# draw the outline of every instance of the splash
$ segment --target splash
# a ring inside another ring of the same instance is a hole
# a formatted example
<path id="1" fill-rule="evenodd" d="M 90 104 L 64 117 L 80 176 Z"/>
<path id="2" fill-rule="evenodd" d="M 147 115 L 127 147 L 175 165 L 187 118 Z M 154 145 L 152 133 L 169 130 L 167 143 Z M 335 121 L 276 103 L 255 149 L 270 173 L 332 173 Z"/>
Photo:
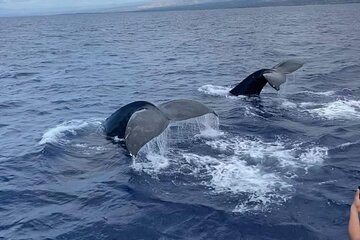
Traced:
<path id="1" fill-rule="evenodd" d="M 326 147 L 322 147 L 316 146 L 308 149 L 300 155 L 299 160 L 307 166 L 316 165 L 323 163 L 324 159 L 328 154 L 328 150 L 330 150 Z"/>
<path id="2" fill-rule="evenodd" d="M 137 171 L 147 173 L 154 176 L 162 170 L 168 167 L 171 163 L 176 162 L 177 156 L 173 155 L 171 146 L 188 142 L 192 139 L 211 138 L 215 138 L 224 134 L 224 133 L 219 130 L 219 118 L 211 114 L 206 114 L 206 115 L 192 119 L 173 123 L 161 134 L 146 144 L 139 152 L 138 156 L 134 159 L 132 167 Z"/>
<path id="3" fill-rule="evenodd" d="M 156 139 L 153 143 L 165 141 L 169 143 L 165 152 L 160 155 L 156 146 L 149 145 L 143 157 L 134 160 L 133 167 L 136 171 L 144 172 L 155 178 L 161 175 L 172 176 L 179 174 L 193 178 L 192 184 L 205 186 L 215 195 L 227 195 L 239 199 L 238 204 L 234 207 L 233 212 L 266 211 L 276 205 L 280 205 L 290 199 L 294 190 L 293 181 L 299 173 L 307 174 L 308 168 L 321 165 L 328 154 L 328 149 L 324 147 L 302 143 L 295 143 L 279 138 L 275 141 L 268 141 L 255 137 L 232 137 L 216 129 L 216 121 L 210 122 L 214 124 L 210 129 L 218 133 L 210 137 L 199 133 L 206 129 L 212 124 L 206 124 L 206 120 L 197 119 L 196 121 L 189 122 L 185 121 L 179 126 L 170 130 L 160 139 Z M 189 141 L 186 129 L 194 134 L 195 129 L 198 133 L 196 144 L 199 148 L 189 150 Z M 175 150 L 171 147 L 174 143 L 179 146 Z M 180 140 L 173 136 L 183 136 Z"/>
<path id="4" fill-rule="evenodd" d="M 328 149 L 325 147 L 313 146 L 307 147 L 300 143 L 289 143 L 279 140 L 272 142 L 266 142 L 258 138 L 243 138 L 237 137 L 233 138 L 224 138 L 206 142 L 210 147 L 218 152 L 218 158 L 212 158 L 209 162 L 209 156 L 187 155 L 187 162 L 191 156 L 196 161 L 201 161 L 205 166 L 201 166 L 204 170 L 203 171 L 197 170 L 194 172 L 202 172 L 211 176 L 211 180 L 207 182 L 208 186 L 213 188 L 216 193 L 230 192 L 232 194 L 242 196 L 242 199 L 233 211 L 237 212 L 258 211 L 266 211 L 269 206 L 279 205 L 290 199 L 293 190 L 292 179 L 297 177 L 297 172 L 305 170 L 305 175 L 310 167 L 321 165 L 328 154 Z"/>
<path id="5" fill-rule="evenodd" d="M 308 113 L 313 116 L 328 120 L 343 120 L 360 119 L 360 101 L 355 100 L 341 99 L 334 101 L 326 103 L 304 102 L 298 104 L 285 99 L 281 103 L 281 107 L 287 109 L 296 109 L 304 113 Z"/>
<path id="6" fill-rule="evenodd" d="M 219 122 L 219 118 L 213 115 L 206 115 L 195 119 L 198 130 L 199 128 L 200 133 L 196 134 L 195 137 L 202 138 L 216 138 L 221 136 L 224 135 L 224 132 L 220 131 L 219 127 L 220 123 Z"/>
<path id="7" fill-rule="evenodd" d="M 337 100 L 333 102 L 328 103 L 319 105 L 314 103 L 303 103 L 299 105 L 304 108 L 304 110 L 308 112 L 313 115 L 318 116 L 322 118 L 330 120 L 341 119 L 360 119 L 360 101 L 353 100 L 349 100 L 345 99 L 346 100 Z"/>
<path id="8" fill-rule="evenodd" d="M 242 137 L 237 137 L 233 138 L 221 139 L 214 141 L 208 141 L 206 142 L 210 147 L 223 153 L 234 155 L 241 159 L 249 160 L 254 164 L 259 164 L 265 166 L 269 164 L 274 165 L 278 168 L 302 168 L 308 166 L 314 166 L 323 163 L 323 160 L 328 156 L 328 148 L 324 147 L 314 146 L 307 147 L 300 143 L 287 143 L 281 140 L 280 139 L 272 142 L 266 142 L 258 138 Z"/>
<path id="9" fill-rule="evenodd" d="M 220 96 L 231 97 L 231 95 L 229 93 L 229 91 L 232 89 L 229 87 L 220 86 L 212 85 L 205 85 L 198 88 L 198 91 L 207 95 L 216 96 Z"/>

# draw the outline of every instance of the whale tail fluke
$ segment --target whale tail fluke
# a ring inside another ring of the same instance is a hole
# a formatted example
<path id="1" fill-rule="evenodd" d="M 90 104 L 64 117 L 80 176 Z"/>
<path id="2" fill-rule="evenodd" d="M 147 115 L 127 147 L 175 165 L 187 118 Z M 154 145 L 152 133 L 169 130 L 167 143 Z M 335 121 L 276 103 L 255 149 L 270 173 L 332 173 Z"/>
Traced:
<path id="1" fill-rule="evenodd" d="M 125 141 L 126 147 L 132 156 L 136 156 L 139 150 L 148 142 L 162 133 L 167 127 L 169 123 L 169 119 L 156 107 L 144 109 L 133 113 L 128 122 L 126 126 L 125 135 Z"/>
<path id="2" fill-rule="evenodd" d="M 217 116 L 217 115 L 214 111 L 203 104 L 199 102 L 192 100 L 183 99 L 179 99 L 177 100 L 173 100 L 159 105 L 158 107 L 167 117 L 169 119 L 173 121 L 180 121 L 201 116 L 211 112 Z"/>
<path id="3" fill-rule="evenodd" d="M 304 62 L 300 60 L 292 59 L 293 60 L 289 60 L 282 62 L 271 69 L 265 72 L 263 75 L 268 82 L 272 87 L 278 91 L 280 90 L 280 85 L 286 82 L 286 74 L 289 74 L 296 71 L 304 65 Z"/>
<path id="4" fill-rule="evenodd" d="M 272 70 L 276 71 L 280 73 L 287 74 L 289 74 L 301 68 L 304 64 L 304 62 L 300 60 L 296 59 L 292 59 L 280 63 L 273 67 Z"/>
<path id="5" fill-rule="evenodd" d="M 217 115 L 214 111 L 201 103 L 193 100 L 187 100 L 182 99 L 166 102 L 157 106 L 156 106 L 148 102 L 139 101 L 128 104 L 118 110 L 107 119 L 105 121 L 104 125 L 106 134 L 111 137 L 115 137 L 116 136 L 125 140 L 126 147 L 132 156 L 136 156 L 142 147 L 151 140 L 161 134 L 167 127 L 171 121 L 180 121 L 201 116 L 210 113 Z"/>
<path id="6" fill-rule="evenodd" d="M 264 77 L 271 86 L 278 91 L 280 90 L 280 85 L 286 82 L 286 75 L 283 73 L 279 72 L 275 70 L 270 70 L 262 75 L 264 76 Z"/>
<path id="7" fill-rule="evenodd" d="M 237 96 L 240 95 L 259 95 L 266 83 L 268 83 L 277 90 L 280 90 L 280 85 L 286 82 L 286 74 L 289 74 L 297 70 L 303 66 L 304 62 L 300 60 L 289 60 L 282 62 L 271 69 L 261 69 L 253 73 L 247 77 L 232 89 L 230 90 L 230 94 Z"/>

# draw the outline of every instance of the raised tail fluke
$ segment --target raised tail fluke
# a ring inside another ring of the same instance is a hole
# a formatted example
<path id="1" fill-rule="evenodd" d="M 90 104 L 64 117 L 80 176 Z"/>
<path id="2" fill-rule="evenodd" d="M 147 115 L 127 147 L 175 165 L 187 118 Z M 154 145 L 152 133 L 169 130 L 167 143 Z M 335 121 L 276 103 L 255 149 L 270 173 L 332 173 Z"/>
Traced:
<path id="1" fill-rule="evenodd" d="M 158 107 L 150 103 L 141 101 L 131 103 L 121 108 L 109 117 L 105 122 L 105 130 L 107 135 L 113 137 L 117 136 L 121 138 L 124 138 L 126 147 L 131 155 L 136 156 L 142 147 L 151 140 L 161 134 L 167 127 L 171 121 L 181 121 L 201 116 L 210 113 L 217 115 L 213 110 L 202 104 L 196 101 L 183 99 L 179 100 L 175 100 L 164 103 L 158 106 Z"/>
<path id="2" fill-rule="evenodd" d="M 187 120 L 188 119 L 197 117 L 210 113 L 217 115 L 214 111 L 203 104 L 199 102 L 192 100 L 182 99 L 178 99 L 180 100 L 175 100 L 167 102 L 164 103 L 159 105 L 158 107 L 170 120 L 175 121 Z"/>
<path id="3" fill-rule="evenodd" d="M 289 74 L 301 68 L 304 64 L 304 62 L 300 60 L 296 59 L 292 59 L 280 63 L 272 68 L 272 70 L 276 71 L 283 74 Z"/>
<path id="4" fill-rule="evenodd" d="M 263 74 L 264 77 L 270 85 L 271 86 L 278 91 L 280 90 L 280 85 L 286 82 L 286 75 L 282 73 L 275 70 L 269 70 Z"/>
<path id="5" fill-rule="evenodd" d="M 300 60 L 287 60 L 277 65 L 271 69 L 262 69 L 255 72 L 250 75 L 232 89 L 230 91 L 231 94 L 236 96 L 241 95 L 259 95 L 266 83 L 269 83 L 276 91 L 280 90 L 280 85 L 286 82 L 286 74 L 292 73 L 300 68 L 304 65 L 304 62 Z"/>
<path id="6" fill-rule="evenodd" d="M 139 150 L 148 142 L 162 133 L 167 127 L 170 121 L 156 106 L 152 108 L 144 109 L 136 112 L 132 115 L 127 124 L 125 134 L 125 143 L 127 148 L 131 155 L 136 156 Z"/>
<path id="7" fill-rule="evenodd" d="M 294 72 L 300 68 L 304 65 L 304 62 L 300 60 L 292 59 L 293 60 L 289 60 L 282 62 L 271 69 L 265 72 L 263 75 L 268 82 L 272 87 L 278 91 L 280 90 L 280 85 L 286 82 L 286 74 L 289 74 Z"/>

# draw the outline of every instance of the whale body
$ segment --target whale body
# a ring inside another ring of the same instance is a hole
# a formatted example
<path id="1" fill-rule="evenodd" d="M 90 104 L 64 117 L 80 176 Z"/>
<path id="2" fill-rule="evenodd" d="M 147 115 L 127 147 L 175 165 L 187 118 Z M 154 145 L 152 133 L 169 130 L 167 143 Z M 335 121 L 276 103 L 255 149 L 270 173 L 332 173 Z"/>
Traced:
<path id="1" fill-rule="evenodd" d="M 286 82 L 286 75 L 295 71 L 302 67 L 305 64 L 299 60 L 289 60 L 284 62 L 283 62 L 270 69 L 262 69 L 257 71 L 253 73 L 247 77 L 245 79 L 232 89 L 230 90 L 230 94 L 237 96 L 240 95 L 259 95 L 266 84 L 269 83 L 272 87 L 278 91 L 280 90 L 280 85 Z"/>
<path id="2" fill-rule="evenodd" d="M 140 149 L 148 142 L 162 133 L 172 121 L 180 121 L 201 116 L 210 113 L 217 115 L 213 110 L 195 100 L 180 99 L 163 103 L 158 106 L 146 101 L 135 101 L 120 108 L 104 121 L 105 134 L 110 137 L 117 137 L 124 140 L 127 149 L 131 155 L 136 156 Z"/>

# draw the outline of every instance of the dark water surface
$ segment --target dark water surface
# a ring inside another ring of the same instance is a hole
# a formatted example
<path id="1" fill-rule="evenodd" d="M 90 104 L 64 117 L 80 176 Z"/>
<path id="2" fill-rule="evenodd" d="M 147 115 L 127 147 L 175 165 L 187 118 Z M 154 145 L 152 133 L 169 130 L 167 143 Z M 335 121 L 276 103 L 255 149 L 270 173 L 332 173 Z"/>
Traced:
<path id="1" fill-rule="evenodd" d="M 360 182 L 360 4 L 339 5 L 148 13 L 84 14 L 21 18 L 0 18 L 0 239 L 346 239 L 348 212 L 354 189 Z M 208 116 L 174 125 L 145 147 L 138 158 L 132 159 L 123 148 L 105 138 L 102 125 L 103 120 L 121 106 L 135 100 L 145 100 L 158 103 L 177 98 L 189 98 L 203 102 L 217 111 L 219 119 Z M 303 58 L 307 64 L 291 76 L 279 92 L 267 86 L 260 98 L 231 97 L 226 94 L 230 87 L 257 69 L 275 65 L 288 58 Z"/>

